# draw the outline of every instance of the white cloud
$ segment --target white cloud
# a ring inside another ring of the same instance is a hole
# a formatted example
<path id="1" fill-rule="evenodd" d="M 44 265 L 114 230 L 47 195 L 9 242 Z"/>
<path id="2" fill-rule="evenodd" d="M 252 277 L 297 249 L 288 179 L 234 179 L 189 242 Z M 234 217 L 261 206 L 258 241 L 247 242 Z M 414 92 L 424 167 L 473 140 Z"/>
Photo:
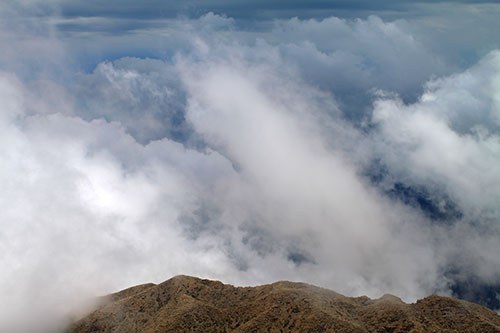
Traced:
<path id="1" fill-rule="evenodd" d="M 373 120 L 379 127 L 373 139 L 379 152 L 396 177 L 414 185 L 443 190 L 458 204 L 464 216 L 454 225 L 442 228 L 439 232 L 444 233 L 440 246 L 445 253 L 447 264 L 454 267 L 460 267 L 460 274 L 472 276 L 492 284 L 499 276 L 500 259 L 493 254 L 498 252 L 497 246 L 500 233 L 497 221 L 500 216 L 498 203 L 500 199 L 500 181 L 498 165 L 500 165 L 500 133 L 495 119 L 497 110 L 496 100 L 497 90 L 495 86 L 499 76 L 498 64 L 499 52 L 493 52 L 487 56 L 478 64 L 465 72 L 428 83 L 428 90 L 416 104 L 405 105 L 396 99 L 379 100 L 375 105 Z"/>
<path id="2" fill-rule="evenodd" d="M 3 269 L 1 274 L 2 308 L 1 328 L 7 330 L 25 330 L 36 324 L 37 319 L 45 318 L 42 325 L 57 325 L 53 317 L 47 315 L 46 310 L 59 314 L 85 295 L 108 292 L 110 287 L 124 286 L 152 279 L 158 281 L 173 274 L 187 273 L 213 276 L 233 269 L 219 249 L 209 244 L 190 244 L 182 235 L 182 228 L 176 222 L 180 213 L 196 203 L 197 192 L 196 183 L 211 184 L 202 177 L 214 177 L 224 169 L 231 170 L 228 164 L 215 153 L 208 154 L 185 150 L 181 145 L 165 140 L 142 146 L 127 134 L 119 124 L 98 120 L 87 122 L 78 118 L 54 113 L 47 115 L 26 115 L 27 107 L 32 101 L 22 84 L 10 76 L 3 75 L 0 82 L 3 100 L 1 124 L 4 147 L 1 154 L 2 164 L 0 179 L 3 191 L 0 200 L 2 212 L 2 253 L 0 259 Z M 20 317 L 27 313 L 36 318 L 21 325 Z"/>
<path id="3" fill-rule="evenodd" d="M 367 187 L 357 175 L 358 170 L 340 150 L 331 149 L 326 146 L 313 114 L 323 112 L 309 95 L 295 92 L 300 90 L 273 88 L 290 85 L 261 67 L 234 61 L 221 64 L 205 63 L 183 65 L 184 78 L 190 94 L 188 116 L 195 129 L 202 134 L 207 142 L 217 147 L 237 165 L 243 182 L 239 196 L 232 192 L 218 194 L 218 198 L 228 197 L 219 208 L 230 211 L 229 224 L 243 223 L 250 219 L 257 227 L 269 232 L 278 243 L 286 245 L 276 250 L 287 252 L 286 247 L 292 244 L 311 255 L 316 264 L 290 271 L 282 271 L 271 274 L 273 268 L 266 268 L 270 278 L 291 278 L 297 276 L 350 293 L 377 293 L 390 288 L 404 297 L 413 298 L 422 292 L 422 284 L 435 285 L 436 276 L 432 274 L 436 267 L 431 250 L 421 248 L 418 242 L 432 242 L 426 238 L 425 224 L 421 230 L 413 228 L 407 229 L 406 223 L 419 222 L 403 208 L 389 202 Z M 425 261 L 425 270 L 415 271 L 415 261 Z M 271 265 L 279 268 L 284 259 Z M 357 276 L 358 280 L 349 280 L 346 276 Z M 399 251 L 404 247 L 406 252 Z"/>
<path id="4" fill-rule="evenodd" d="M 405 105 L 396 99 L 379 100 L 375 105 L 373 120 L 379 127 L 380 136 L 376 139 L 383 144 L 381 148 L 388 162 L 411 179 L 423 182 L 429 182 L 442 185 L 459 201 L 461 206 L 473 210 L 497 209 L 495 203 L 498 199 L 497 189 L 500 180 L 495 166 L 500 157 L 500 142 L 498 126 L 496 122 L 497 103 L 495 83 L 500 73 L 498 65 L 499 55 L 495 51 L 474 67 L 460 74 L 430 82 L 426 93 L 422 96 L 421 101 L 411 105 Z"/>

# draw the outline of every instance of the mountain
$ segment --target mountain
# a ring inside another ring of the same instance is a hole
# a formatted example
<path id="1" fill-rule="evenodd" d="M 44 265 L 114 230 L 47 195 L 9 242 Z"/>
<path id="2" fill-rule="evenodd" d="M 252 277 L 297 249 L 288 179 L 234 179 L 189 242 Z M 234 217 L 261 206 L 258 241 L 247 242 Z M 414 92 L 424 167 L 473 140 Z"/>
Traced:
<path id="1" fill-rule="evenodd" d="M 89 315 L 71 325 L 67 333 L 113 332 L 287 332 L 476 332 L 500 332 L 500 316 L 486 308 L 466 301 L 433 295 L 411 304 L 406 304 L 396 296 L 386 295 L 379 299 L 372 300 L 365 296 L 350 298 L 329 290 L 302 283 L 281 282 L 255 287 L 236 287 L 216 281 L 205 280 L 187 276 L 177 276 L 157 285 L 147 284 L 136 286 L 102 298 L 101 306 Z"/>

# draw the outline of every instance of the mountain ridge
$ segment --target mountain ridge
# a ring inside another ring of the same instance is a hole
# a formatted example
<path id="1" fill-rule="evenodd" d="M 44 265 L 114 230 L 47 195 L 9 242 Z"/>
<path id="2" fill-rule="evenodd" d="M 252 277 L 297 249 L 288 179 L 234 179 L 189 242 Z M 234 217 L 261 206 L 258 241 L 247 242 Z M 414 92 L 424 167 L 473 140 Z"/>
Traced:
<path id="1" fill-rule="evenodd" d="M 128 288 L 101 298 L 100 306 L 89 315 L 73 323 L 68 329 L 67 333 L 108 332 L 257 332 L 263 331 L 272 332 L 415 332 L 500 332 L 500 317 L 494 312 L 477 304 L 442 296 L 432 295 L 411 304 L 406 304 L 396 296 L 387 294 L 378 299 L 371 299 L 365 296 L 355 297 L 348 297 L 330 290 L 299 282 L 279 281 L 271 284 L 253 287 L 235 287 L 221 282 L 180 275 L 158 284 L 149 283 Z"/>

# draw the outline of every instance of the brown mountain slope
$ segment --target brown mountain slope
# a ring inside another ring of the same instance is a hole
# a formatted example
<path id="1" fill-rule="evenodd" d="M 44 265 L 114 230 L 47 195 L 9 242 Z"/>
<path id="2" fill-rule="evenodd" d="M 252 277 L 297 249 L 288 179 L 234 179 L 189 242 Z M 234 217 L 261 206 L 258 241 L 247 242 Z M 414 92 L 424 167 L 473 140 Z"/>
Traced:
<path id="1" fill-rule="evenodd" d="M 218 282 L 185 276 L 177 276 L 158 285 L 150 284 L 133 287 L 106 297 L 102 306 L 91 314 L 72 325 L 68 332 L 76 333 L 103 332 L 483 332 L 500 332 L 500 316 L 490 310 L 472 303 L 445 297 L 431 296 L 412 304 L 405 304 L 398 297 L 387 295 L 374 301 L 366 297 L 349 298 L 329 290 L 301 283 L 281 282 L 255 287 L 235 287 Z"/>

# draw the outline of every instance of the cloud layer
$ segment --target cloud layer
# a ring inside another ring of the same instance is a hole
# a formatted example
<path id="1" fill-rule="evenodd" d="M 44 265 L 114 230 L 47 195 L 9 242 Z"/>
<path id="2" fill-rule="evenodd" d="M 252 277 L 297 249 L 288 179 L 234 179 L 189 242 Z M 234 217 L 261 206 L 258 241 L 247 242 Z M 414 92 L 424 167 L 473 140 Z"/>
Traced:
<path id="1" fill-rule="evenodd" d="M 499 246 L 500 234 L 500 52 L 491 50 L 468 68 L 461 68 L 472 60 L 456 61 L 439 49 L 418 20 L 385 21 L 373 15 L 365 19 L 286 19 L 243 27 L 240 21 L 210 13 L 196 19 L 168 19 L 156 25 L 112 33 L 54 30 L 49 19 L 35 25 L 4 20 L 1 42 L 13 47 L 0 56 L 0 123 L 2 143 L 0 171 L 1 263 L 0 284 L 0 329 L 23 332 L 36 327 L 51 330 L 63 327 L 65 314 L 83 298 L 150 281 L 158 282 L 176 274 L 192 274 L 238 284 L 258 284 L 281 279 L 300 280 L 325 286 L 350 295 L 395 293 L 409 302 L 433 292 L 454 293 L 498 306 L 498 298 L 482 299 L 475 290 L 497 293 L 500 274 Z M 127 49 L 126 43 L 141 41 L 135 49 Z M 88 58 L 74 53 L 86 49 Z M 140 55 L 149 46 L 149 58 Z M 473 281 L 476 289 L 463 289 Z M 24 42 L 13 42 L 22 33 Z"/>

